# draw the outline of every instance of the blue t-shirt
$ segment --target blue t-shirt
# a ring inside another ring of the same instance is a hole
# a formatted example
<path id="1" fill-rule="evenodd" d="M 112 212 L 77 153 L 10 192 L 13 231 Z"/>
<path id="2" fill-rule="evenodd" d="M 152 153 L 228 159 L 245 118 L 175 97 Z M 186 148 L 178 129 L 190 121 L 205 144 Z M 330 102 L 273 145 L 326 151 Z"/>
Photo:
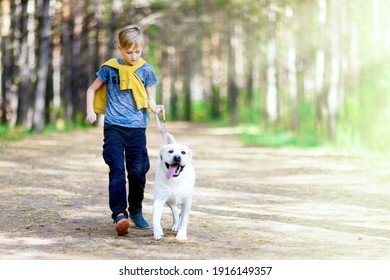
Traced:
<path id="1" fill-rule="evenodd" d="M 105 83 L 107 83 L 107 101 L 105 115 L 105 123 L 113 124 L 126 127 L 135 128 L 146 128 L 148 119 L 148 114 L 145 108 L 138 110 L 135 103 L 131 90 L 120 90 L 118 70 L 104 65 L 96 74 L 99 79 Z M 135 72 L 142 82 L 145 88 L 155 85 L 157 83 L 157 79 L 151 66 L 147 62 L 145 64 L 135 71 Z M 118 63 L 123 65 L 123 59 L 118 57 Z"/>

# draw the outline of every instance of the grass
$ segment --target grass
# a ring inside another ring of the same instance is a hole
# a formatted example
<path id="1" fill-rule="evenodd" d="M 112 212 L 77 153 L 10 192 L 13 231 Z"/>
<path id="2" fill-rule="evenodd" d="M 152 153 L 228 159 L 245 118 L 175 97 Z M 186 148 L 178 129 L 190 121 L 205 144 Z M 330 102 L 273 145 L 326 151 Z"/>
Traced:
<path id="1" fill-rule="evenodd" d="M 292 147 L 309 148 L 318 146 L 319 144 L 315 136 L 301 137 L 292 132 L 288 131 L 278 130 L 271 130 L 262 128 L 262 127 L 252 125 L 250 126 L 244 126 L 243 132 L 240 136 L 240 140 L 247 145 L 256 145 L 268 147 L 285 147 L 287 146 Z"/>
<path id="2" fill-rule="evenodd" d="M 17 141 L 23 139 L 25 136 L 30 135 L 32 134 L 32 130 L 20 128 L 21 127 L 13 128 L 12 129 L 5 125 L 0 125 L 0 140 L 11 141 Z"/>
<path id="3" fill-rule="evenodd" d="M 11 128 L 7 125 L 0 125 L 0 141 L 18 141 L 24 139 L 25 137 L 33 135 L 35 133 L 33 129 L 29 129 L 18 127 Z M 83 121 L 79 121 L 68 124 L 62 119 L 58 119 L 55 124 L 46 125 L 41 133 L 50 133 L 65 132 L 73 130 L 73 129 L 90 127 Z"/>

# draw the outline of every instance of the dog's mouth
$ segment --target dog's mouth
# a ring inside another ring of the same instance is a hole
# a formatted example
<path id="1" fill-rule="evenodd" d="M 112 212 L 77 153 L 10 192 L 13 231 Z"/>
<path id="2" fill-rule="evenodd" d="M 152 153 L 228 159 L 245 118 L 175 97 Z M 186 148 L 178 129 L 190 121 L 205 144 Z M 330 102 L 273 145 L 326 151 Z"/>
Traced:
<path id="1" fill-rule="evenodd" d="M 166 179 L 170 179 L 172 177 L 178 177 L 183 170 L 184 168 L 184 166 L 179 165 L 181 164 L 175 163 L 171 164 L 165 163 L 166 166 L 168 170 L 166 174 Z"/>

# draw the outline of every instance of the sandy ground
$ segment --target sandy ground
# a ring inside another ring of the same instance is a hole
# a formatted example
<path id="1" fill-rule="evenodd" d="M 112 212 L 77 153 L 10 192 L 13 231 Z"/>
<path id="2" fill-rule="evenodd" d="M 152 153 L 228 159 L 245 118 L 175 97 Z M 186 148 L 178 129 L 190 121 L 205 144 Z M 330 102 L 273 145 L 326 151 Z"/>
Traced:
<path id="1" fill-rule="evenodd" d="M 353 260 L 390 259 L 390 162 L 373 158 L 359 157 L 316 149 L 276 149 L 253 147 L 243 147 L 237 140 L 232 129 L 213 129 L 206 126 L 183 123 L 168 123 L 167 130 L 175 135 L 177 141 L 190 146 L 194 153 L 193 161 L 197 174 L 197 179 L 187 241 L 181 242 L 175 240 L 175 235 L 170 231 L 171 215 L 166 207 L 162 221 L 167 236 L 161 241 L 154 241 L 151 230 L 142 231 L 132 228 L 128 236 L 116 236 L 108 205 L 108 170 L 101 156 L 102 146 L 102 127 L 64 133 L 34 136 L 21 141 L 0 144 L 0 259 L 168 259 L 236 259 Z M 151 163 L 144 203 L 144 213 L 147 220 L 152 221 L 153 182 L 156 158 L 162 142 L 161 135 L 152 121 L 148 131 L 148 146 Z"/>

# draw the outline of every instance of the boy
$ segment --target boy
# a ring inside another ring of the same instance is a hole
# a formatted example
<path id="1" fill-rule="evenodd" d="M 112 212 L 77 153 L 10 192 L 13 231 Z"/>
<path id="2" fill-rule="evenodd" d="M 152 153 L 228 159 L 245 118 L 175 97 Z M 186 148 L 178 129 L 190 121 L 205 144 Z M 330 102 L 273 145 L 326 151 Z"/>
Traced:
<path id="1" fill-rule="evenodd" d="M 107 100 L 105 110 L 103 156 L 104 161 L 109 167 L 109 203 L 118 236 L 129 233 L 129 217 L 138 229 L 148 229 L 149 225 L 142 215 L 142 204 L 146 180 L 146 174 L 150 167 L 146 144 L 146 129 L 148 118 L 147 109 L 159 114 L 162 109 L 162 105 L 157 105 L 153 97 L 157 80 L 152 67 L 141 58 L 144 42 L 142 33 L 139 27 L 131 24 L 121 29 L 118 34 L 118 49 L 123 57 L 116 59 L 110 59 L 118 66 L 104 66 L 96 73 L 97 77 L 88 89 L 86 98 L 87 108 L 87 114 L 86 121 L 90 124 L 94 123 L 97 118 L 94 108 L 95 94 L 102 86 L 106 86 Z M 129 187 L 128 197 L 126 201 L 126 175 L 125 166 L 127 170 Z M 122 89 L 123 85 L 129 83 L 131 89 Z M 139 68 L 132 72 L 128 72 L 128 69 Z"/>

